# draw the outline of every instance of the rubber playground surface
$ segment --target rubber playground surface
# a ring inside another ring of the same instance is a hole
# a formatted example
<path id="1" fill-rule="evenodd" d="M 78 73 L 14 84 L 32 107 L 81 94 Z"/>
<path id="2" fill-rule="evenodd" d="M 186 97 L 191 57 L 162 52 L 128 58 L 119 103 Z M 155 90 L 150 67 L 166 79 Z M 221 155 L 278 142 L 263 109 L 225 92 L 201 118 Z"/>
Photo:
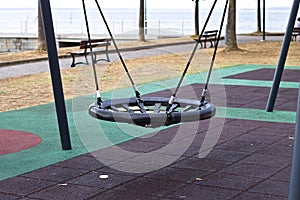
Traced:
<path id="1" fill-rule="evenodd" d="M 72 150 L 62 151 L 58 129 L 54 103 L 0 113 L 0 167 L 0 199 L 66 199 L 215 199 L 287 199 L 292 155 L 300 72 L 300 67 L 290 67 L 286 66 L 273 112 L 266 112 L 265 109 L 274 72 L 276 66 L 243 65 L 215 70 L 209 86 L 208 100 L 217 106 L 217 115 L 211 119 L 158 128 L 145 128 L 127 124 L 98 121 L 88 115 L 87 108 L 94 100 L 93 95 L 83 96 L 66 101 L 72 145 Z M 178 96 L 184 98 L 198 99 L 206 79 L 206 73 L 186 76 Z M 145 96 L 170 97 L 172 88 L 176 85 L 178 78 L 138 86 L 139 91 Z M 105 100 L 115 97 L 128 97 L 132 89 L 126 88 L 101 94 Z"/>

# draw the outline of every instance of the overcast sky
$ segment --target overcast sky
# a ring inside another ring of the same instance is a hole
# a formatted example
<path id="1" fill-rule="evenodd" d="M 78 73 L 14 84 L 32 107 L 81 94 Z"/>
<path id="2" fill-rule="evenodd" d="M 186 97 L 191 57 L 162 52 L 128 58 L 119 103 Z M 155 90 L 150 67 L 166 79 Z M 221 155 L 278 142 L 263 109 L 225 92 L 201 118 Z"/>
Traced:
<path id="1" fill-rule="evenodd" d="M 189 9 L 193 8 L 194 4 L 195 3 L 191 0 L 147 0 L 147 8 L 175 9 Z M 100 6 L 105 9 L 106 8 L 138 8 L 139 0 L 99 0 Z M 37 0 L 1 0 L 0 8 L 37 8 Z M 51 8 L 81 8 L 81 0 L 50 0 Z M 266 0 L 266 7 L 291 7 L 294 0 Z M 237 8 L 255 8 L 258 0 L 237 0 Z M 211 0 L 200 0 L 200 6 L 210 6 L 213 1 Z M 88 7 L 90 7 L 95 4 L 93 0 L 86 0 Z M 217 3 L 220 5 L 225 0 L 221 0 Z"/>

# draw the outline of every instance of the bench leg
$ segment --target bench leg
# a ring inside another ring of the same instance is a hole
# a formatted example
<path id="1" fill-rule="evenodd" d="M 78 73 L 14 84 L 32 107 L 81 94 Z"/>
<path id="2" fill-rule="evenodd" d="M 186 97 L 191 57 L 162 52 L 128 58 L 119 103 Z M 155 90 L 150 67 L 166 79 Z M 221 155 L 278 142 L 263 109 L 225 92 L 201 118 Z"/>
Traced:
<path id="1" fill-rule="evenodd" d="M 106 54 L 107 62 L 110 62 L 110 59 L 108 53 L 108 46 L 107 44 L 105 52 Z"/>
<path id="2" fill-rule="evenodd" d="M 106 47 L 105 54 L 106 56 L 106 60 L 105 58 L 101 58 L 97 59 L 97 53 L 94 53 L 94 60 L 96 64 L 98 61 L 105 61 L 110 62 L 110 60 L 108 52 L 108 47 Z"/>
<path id="3" fill-rule="evenodd" d="M 87 56 L 89 54 L 85 54 L 84 58 L 85 57 L 86 66 L 87 65 L 89 65 L 89 62 Z"/>
<path id="4" fill-rule="evenodd" d="M 203 45 L 200 39 L 201 50 L 203 47 Z"/>
<path id="5" fill-rule="evenodd" d="M 89 64 L 87 56 L 87 53 L 85 56 L 84 54 L 85 62 L 75 62 L 76 56 L 74 53 L 69 54 L 71 55 L 72 59 L 71 67 L 76 67 L 76 65 L 81 64 L 88 65 Z"/>
<path id="6" fill-rule="evenodd" d="M 71 53 L 72 59 L 71 67 L 75 67 L 76 66 L 75 61 L 75 56 L 76 55 L 72 54 Z"/>
<path id="7" fill-rule="evenodd" d="M 211 48 L 214 47 L 214 44 L 212 40 L 210 40 L 211 46 L 210 45 Z"/>
<path id="8" fill-rule="evenodd" d="M 292 36 L 291 40 L 293 41 L 297 41 L 297 36 L 300 35 L 300 33 L 293 33 Z"/>

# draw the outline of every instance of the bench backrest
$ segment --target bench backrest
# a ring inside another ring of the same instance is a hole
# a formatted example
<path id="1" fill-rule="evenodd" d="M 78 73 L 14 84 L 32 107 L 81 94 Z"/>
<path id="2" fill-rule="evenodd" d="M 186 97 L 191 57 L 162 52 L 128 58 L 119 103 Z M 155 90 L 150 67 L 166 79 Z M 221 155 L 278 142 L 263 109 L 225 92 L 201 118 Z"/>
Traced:
<path id="1" fill-rule="evenodd" d="M 104 38 L 106 39 L 92 39 L 90 43 L 88 40 L 82 40 L 80 43 L 80 49 L 86 49 L 90 48 L 90 44 L 91 42 L 91 47 L 93 48 L 99 46 L 103 46 L 103 44 L 105 44 L 109 45 L 110 43 L 110 39 Z"/>
<path id="2" fill-rule="evenodd" d="M 292 32 L 298 32 L 299 34 L 300 30 L 300 27 L 294 27 Z"/>
<path id="3" fill-rule="evenodd" d="M 217 35 L 218 31 L 219 30 L 212 30 L 210 31 L 205 31 L 204 34 L 207 35 Z"/>

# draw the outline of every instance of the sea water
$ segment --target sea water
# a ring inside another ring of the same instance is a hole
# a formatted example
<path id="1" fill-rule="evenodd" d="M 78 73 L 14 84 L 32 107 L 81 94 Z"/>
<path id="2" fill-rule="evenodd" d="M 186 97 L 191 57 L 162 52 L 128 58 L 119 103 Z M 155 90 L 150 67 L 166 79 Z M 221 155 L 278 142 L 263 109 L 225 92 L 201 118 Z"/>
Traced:
<path id="1" fill-rule="evenodd" d="M 179 9 L 148 9 L 146 15 L 148 34 L 159 35 L 190 35 L 194 34 L 194 11 L 187 9 L 177 10 Z M 38 25 L 37 18 L 37 9 L 0 9 L 0 35 L 37 35 L 37 29 Z M 52 9 L 53 23 L 56 35 L 75 35 L 86 34 L 86 30 L 83 12 L 81 9 Z M 113 34 L 118 35 L 126 35 L 137 34 L 139 13 L 138 9 L 108 9 L 103 12 Z M 271 8 L 266 10 L 266 26 L 265 30 L 268 32 L 285 32 L 290 10 L 289 8 Z M 256 9 L 238 9 L 237 14 L 236 28 L 237 33 L 249 33 L 257 31 Z M 88 14 L 89 22 L 92 34 L 107 34 L 107 30 L 99 13 L 96 9 L 89 9 Z M 207 30 L 218 29 L 222 13 L 222 9 L 216 9 L 214 12 L 208 25 Z M 203 25 L 209 10 L 200 10 L 200 30 Z"/>

